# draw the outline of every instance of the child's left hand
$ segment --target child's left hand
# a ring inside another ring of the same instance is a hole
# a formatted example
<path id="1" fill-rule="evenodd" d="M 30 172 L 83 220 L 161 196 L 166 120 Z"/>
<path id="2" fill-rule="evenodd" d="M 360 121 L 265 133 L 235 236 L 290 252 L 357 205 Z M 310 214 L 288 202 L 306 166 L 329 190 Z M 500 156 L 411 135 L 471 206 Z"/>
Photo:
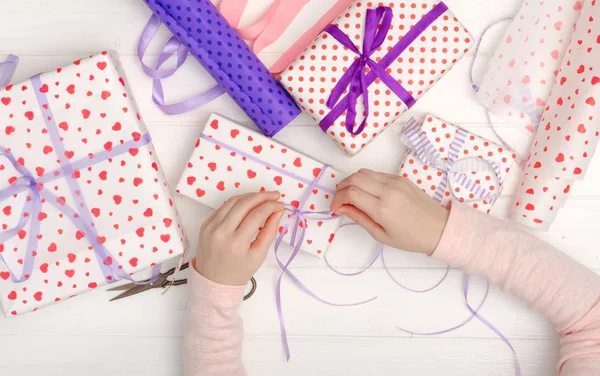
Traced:
<path id="1" fill-rule="evenodd" d="M 270 245 L 277 235 L 279 223 L 284 213 L 284 204 L 277 201 L 280 197 L 279 192 L 261 192 L 232 197 L 203 224 L 200 231 L 200 238 L 195 267 L 197 271 L 205 277 L 219 284 L 238 286 L 245 285 L 264 262 Z M 255 234 L 261 228 L 258 235 Z"/>

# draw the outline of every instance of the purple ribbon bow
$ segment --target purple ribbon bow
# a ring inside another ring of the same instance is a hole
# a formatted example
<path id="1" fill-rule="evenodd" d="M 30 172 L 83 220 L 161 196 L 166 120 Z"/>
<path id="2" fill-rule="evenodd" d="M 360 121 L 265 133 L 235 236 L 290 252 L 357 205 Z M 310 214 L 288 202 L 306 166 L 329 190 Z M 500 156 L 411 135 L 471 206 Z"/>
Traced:
<path id="1" fill-rule="evenodd" d="M 348 104 L 345 124 L 347 131 L 354 135 L 360 134 L 364 129 L 369 113 L 369 104 L 368 89 L 369 85 L 366 80 L 365 70 L 367 66 L 384 83 L 410 108 L 415 102 L 414 97 L 405 89 L 381 66 L 370 57 L 385 41 L 391 25 L 393 14 L 391 7 L 381 6 L 375 9 L 367 9 L 363 45 L 363 49 L 361 53 L 350 38 L 336 26 L 332 24 L 323 29 L 343 45 L 359 56 L 346 71 L 332 91 L 326 104 L 328 108 L 333 109 L 336 104 L 349 86 Z M 362 95 L 365 113 L 365 117 L 359 127 L 354 131 L 354 125 L 357 114 L 356 109 L 357 100 Z"/>

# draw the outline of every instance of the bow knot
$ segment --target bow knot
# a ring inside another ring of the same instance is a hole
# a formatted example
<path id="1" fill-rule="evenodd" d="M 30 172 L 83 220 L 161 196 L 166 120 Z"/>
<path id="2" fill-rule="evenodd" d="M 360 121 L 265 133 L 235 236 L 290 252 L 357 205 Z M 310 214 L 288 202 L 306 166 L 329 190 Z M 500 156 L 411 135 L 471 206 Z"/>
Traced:
<path id="1" fill-rule="evenodd" d="M 365 70 L 367 66 L 380 80 L 410 108 L 415 103 L 415 99 L 380 65 L 370 57 L 385 41 L 390 28 L 393 17 L 392 8 L 384 6 L 380 6 L 375 9 L 367 9 L 362 52 L 358 49 L 347 35 L 334 25 L 328 25 L 324 30 L 345 47 L 359 56 L 346 71 L 333 89 L 327 102 L 328 108 L 333 109 L 340 100 L 345 91 L 349 88 L 345 123 L 347 131 L 354 135 L 358 135 L 364 130 L 369 114 L 369 95 L 368 88 L 371 84 L 367 82 Z M 362 96 L 364 111 L 364 118 L 358 128 L 354 129 L 357 112 L 356 107 L 359 96 Z"/>
<path id="2" fill-rule="evenodd" d="M 434 199 L 441 203 L 447 188 L 452 195 L 461 201 L 467 201 L 494 200 L 499 196 L 502 189 L 502 179 L 500 173 L 500 168 L 496 162 L 474 157 L 458 159 L 458 155 L 464 144 L 467 137 L 466 131 L 460 127 L 450 145 L 447 158 L 442 157 L 425 133 L 414 119 L 410 119 L 400 135 L 402 142 L 407 145 L 421 162 L 437 169 L 442 172 L 442 179 L 439 183 L 434 194 Z M 467 176 L 467 172 L 488 170 L 491 176 L 490 189 L 484 188 L 478 180 L 473 180 Z M 460 191 L 457 186 L 463 188 L 467 195 L 458 197 L 456 193 Z"/>

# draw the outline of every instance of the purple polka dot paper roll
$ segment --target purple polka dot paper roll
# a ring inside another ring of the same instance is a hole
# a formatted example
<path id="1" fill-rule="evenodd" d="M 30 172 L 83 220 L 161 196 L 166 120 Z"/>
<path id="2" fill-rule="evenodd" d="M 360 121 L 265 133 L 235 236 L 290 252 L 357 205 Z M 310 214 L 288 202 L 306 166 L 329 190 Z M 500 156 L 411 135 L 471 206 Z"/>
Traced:
<path id="1" fill-rule="evenodd" d="M 267 136 L 273 136 L 302 112 L 289 95 L 259 59 L 209 0 L 144 0 L 165 25 L 190 51 L 193 55 Z"/>

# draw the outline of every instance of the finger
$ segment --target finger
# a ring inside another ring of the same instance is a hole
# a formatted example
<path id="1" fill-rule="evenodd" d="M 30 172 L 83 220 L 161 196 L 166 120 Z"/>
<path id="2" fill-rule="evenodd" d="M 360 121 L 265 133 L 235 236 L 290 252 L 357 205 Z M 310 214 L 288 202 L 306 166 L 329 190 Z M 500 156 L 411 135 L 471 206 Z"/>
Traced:
<path id="1" fill-rule="evenodd" d="M 331 210 L 336 211 L 341 207 L 345 205 L 352 205 L 366 213 L 372 218 L 377 219 L 375 214 L 380 204 L 380 200 L 377 198 L 354 186 L 351 186 L 347 188 L 336 192 L 331 205 Z"/>
<path id="2" fill-rule="evenodd" d="M 375 239 L 382 242 L 386 234 L 384 228 L 376 222 L 364 212 L 354 206 L 350 205 L 345 205 L 337 210 L 338 213 L 343 215 L 349 218 L 356 224 L 363 228 Z"/>
<path id="3" fill-rule="evenodd" d="M 253 193 L 245 196 L 239 199 L 227 214 L 223 221 L 223 223 L 235 229 L 237 229 L 248 215 L 253 209 L 268 201 L 275 202 L 280 198 L 280 192 L 260 192 L 258 193 Z"/>
<path id="4" fill-rule="evenodd" d="M 272 201 L 267 201 L 251 210 L 250 212 L 242 222 L 236 232 L 236 236 L 239 236 L 247 240 L 249 244 L 252 241 L 260 227 L 264 226 L 268 218 L 274 213 L 283 212 L 285 207 L 282 202 Z"/>
<path id="5" fill-rule="evenodd" d="M 346 178 L 336 186 L 337 190 L 340 191 L 352 186 L 356 187 L 369 194 L 378 198 L 380 198 L 383 193 L 383 184 L 378 180 L 364 173 L 359 172 L 354 174 L 353 174 Z"/>
<path id="6" fill-rule="evenodd" d="M 266 221 L 262 229 L 260 230 L 258 235 L 251 245 L 250 250 L 251 253 L 266 253 L 272 243 L 275 239 L 278 233 L 279 224 L 285 212 L 286 211 L 282 211 L 276 212 L 270 215 Z"/>
<path id="7" fill-rule="evenodd" d="M 243 198 L 250 194 L 244 194 L 242 195 L 234 196 L 230 198 L 226 201 L 223 204 L 215 213 L 213 220 L 214 224 L 219 224 L 223 222 L 227 215 L 238 201 Z"/>

